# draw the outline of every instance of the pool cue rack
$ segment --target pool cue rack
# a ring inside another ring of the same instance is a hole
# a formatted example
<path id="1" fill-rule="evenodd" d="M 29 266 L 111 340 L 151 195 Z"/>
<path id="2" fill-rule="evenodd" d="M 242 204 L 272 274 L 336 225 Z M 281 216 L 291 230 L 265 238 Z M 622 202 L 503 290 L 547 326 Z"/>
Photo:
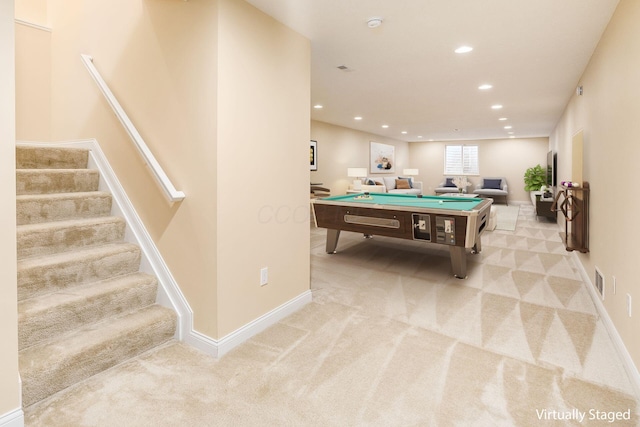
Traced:
<path id="1" fill-rule="evenodd" d="M 589 252 L 589 196 L 590 190 L 588 182 L 584 182 L 581 186 L 569 185 L 561 185 L 559 190 L 551 207 L 551 211 L 560 211 L 564 215 L 565 223 L 565 232 L 561 234 L 567 251 L 578 251 L 584 253 Z"/>

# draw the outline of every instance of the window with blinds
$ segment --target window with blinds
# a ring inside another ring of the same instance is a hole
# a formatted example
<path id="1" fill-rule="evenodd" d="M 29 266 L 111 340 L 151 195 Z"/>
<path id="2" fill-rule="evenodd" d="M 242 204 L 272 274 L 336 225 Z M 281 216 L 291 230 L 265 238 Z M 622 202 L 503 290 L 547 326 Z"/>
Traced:
<path id="1" fill-rule="evenodd" d="M 444 175 L 479 175 L 478 156 L 478 146 L 466 145 L 447 145 L 445 148 L 444 171 Z"/>

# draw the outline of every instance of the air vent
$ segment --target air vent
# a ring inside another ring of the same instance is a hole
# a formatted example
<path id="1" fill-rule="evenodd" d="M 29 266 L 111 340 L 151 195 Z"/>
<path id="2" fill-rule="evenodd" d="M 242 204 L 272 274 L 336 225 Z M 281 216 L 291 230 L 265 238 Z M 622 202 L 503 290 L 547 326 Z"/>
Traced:
<path id="1" fill-rule="evenodd" d="M 339 65 L 341 66 L 337 66 L 338 69 L 345 72 L 352 72 L 353 70 L 354 69 L 350 69 L 348 66 L 344 65 Z"/>
<path id="2" fill-rule="evenodd" d="M 604 277 L 602 273 L 597 266 L 595 269 L 595 286 L 600 294 L 603 301 L 605 297 L 605 288 Z"/>

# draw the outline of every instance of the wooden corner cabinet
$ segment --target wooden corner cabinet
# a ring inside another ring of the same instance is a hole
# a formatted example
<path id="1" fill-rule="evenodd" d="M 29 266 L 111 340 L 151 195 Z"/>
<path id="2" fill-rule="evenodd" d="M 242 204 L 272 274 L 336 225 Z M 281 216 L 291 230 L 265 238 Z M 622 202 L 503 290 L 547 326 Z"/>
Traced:
<path id="1" fill-rule="evenodd" d="M 589 252 L 589 202 L 590 190 L 588 182 L 584 182 L 581 187 L 563 185 L 556 196 L 551 209 L 555 211 L 560 210 L 563 214 L 565 218 L 565 232 L 561 233 L 567 251 L 572 251 L 576 250 L 583 253 Z"/>

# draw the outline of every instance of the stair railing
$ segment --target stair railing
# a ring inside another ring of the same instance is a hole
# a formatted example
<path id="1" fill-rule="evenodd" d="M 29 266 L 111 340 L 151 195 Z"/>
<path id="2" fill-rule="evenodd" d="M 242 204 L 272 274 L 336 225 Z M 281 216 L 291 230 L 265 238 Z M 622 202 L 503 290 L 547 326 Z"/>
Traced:
<path id="1" fill-rule="evenodd" d="M 171 203 L 181 201 L 185 198 L 184 192 L 177 190 L 160 165 L 125 112 L 94 65 L 92 56 L 82 54 L 81 57 L 84 64 L 92 77 L 98 86 L 137 148 L 146 164 L 151 170 L 153 175 L 157 182 L 163 190 L 166 196 Z"/>

